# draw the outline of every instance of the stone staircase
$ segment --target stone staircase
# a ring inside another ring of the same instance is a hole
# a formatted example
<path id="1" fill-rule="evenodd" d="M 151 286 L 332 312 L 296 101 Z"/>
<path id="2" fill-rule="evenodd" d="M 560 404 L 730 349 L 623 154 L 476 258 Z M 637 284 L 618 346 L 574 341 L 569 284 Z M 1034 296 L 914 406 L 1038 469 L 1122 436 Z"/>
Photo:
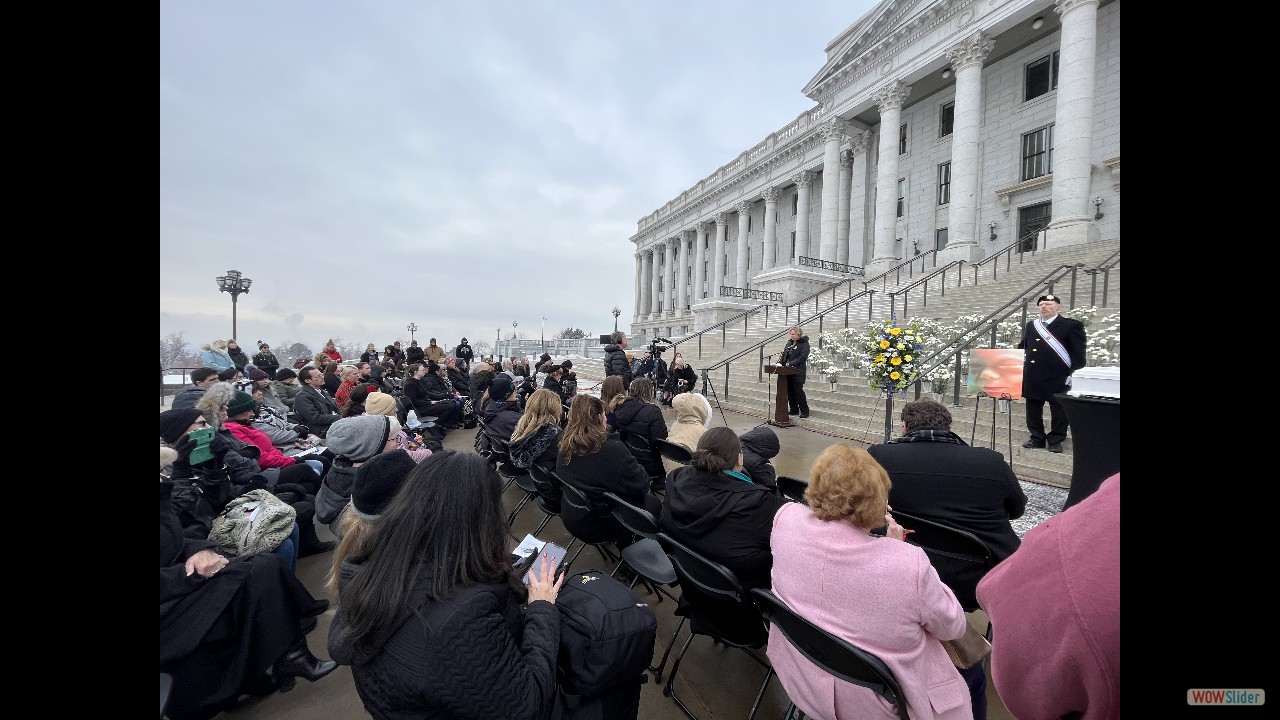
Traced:
<path id="1" fill-rule="evenodd" d="M 856 281 L 851 301 L 845 285 L 804 301 L 784 312 L 778 306 L 741 318 L 694 338 L 678 339 L 676 348 L 700 374 L 707 367 L 711 388 L 700 387 L 714 405 L 764 419 L 771 410 L 772 384 L 762 370 L 760 359 L 779 355 L 787 341 L 786 330 L 800 318 L 813 352 L 818 352 L 818 334 L 889 318 L 891 297 L 898 317 L 904 317 L 902 296 L 907 298 L 906 318 L 924 316 L 947 322 L 964 315 L 987 315 L 1013 301 L 1006 311 L 1014 320 L 1022 320 L 1022 299 L 1026 299 L 1033 317 L 1035 298 L 1046 290 L 1041 279 L 1065 265 L 1083 264 L 1075 274 L 1075 302 L 1071 304 L 1072 277 L 1068 274 L 1054 285 L 1054 292 L 1064 298 L 1064 311 L 1089 304 L 1092 278 L 1082 271 L 1093 268 L 1119 250 L 1119 239 L 1029 253 L 979 266 L 975 285 L 973 264 L 950 268 L 944 279 L 931 279 L 926 287 L 905 288 L 921 279 L 922 272 L 891 285 L 876 279 L 867 283 L 875 292 L 864 292 Z M 953 431 L 972 444 L 996 449 L 1007 456 L 1020 478 L 1062 487 L 1068 487 L 1073 463 L 1070 435 L 1061 454 L 1021 448 L 1027 438 L 1024 403 L 1014 402 L 1003 411 L 994 400 L 982 398 L 975 423 L 976 396 L 965 395 L 963 385 L 957 405 L 952 393 L 941 399 L 953 410 Z M 809 419 L 790 418 L 800 427 L 863 443 L 879 443 L 885 440 L 886 400 L 862 378 L 844 372 L 834 389 L 811 369 L 805 387 L 811 411 Z M 1106 313 L 1118 312 L 1120 301 L 1119 265 L 1109 275 Z M 914 385 L 905 399 L 900 393 L 893 398 L 890 436 L 899 434 L 901 404 L 915 398 Z M 590 365 L 579 370 L 580 381 L 602 379 L 603 370 Z M 812 317 L 843 302 L 848 308 L 841 307 L 816 320 Z M 1101 298 L 1101 276 L 1096 291 Z M 663 357 L 670 362 L 670 350 Z"/>

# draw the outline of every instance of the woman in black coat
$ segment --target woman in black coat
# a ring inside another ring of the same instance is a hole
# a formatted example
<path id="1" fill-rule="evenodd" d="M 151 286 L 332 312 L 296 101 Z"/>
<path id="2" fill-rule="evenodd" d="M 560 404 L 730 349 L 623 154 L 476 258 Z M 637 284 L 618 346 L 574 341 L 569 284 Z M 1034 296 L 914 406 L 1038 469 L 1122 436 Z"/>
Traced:
<path id="1" fill-rule="evenodd" d="M 618 403 L 612 410 L 613 419 L 617 426 L 620 437 L 652 480 L 658 483 L 656 490 L 660 491 L 665 471 L 660 454 L 652 450 L 652 440 L 668 438 L 668 429 L 660 407 L 654 401 L 653 384 L 646 378 L 636 378 L 631 384 L 627 395 L 614 399 Z"/>
<path id="2" fill-rule="evenodd" d="M 624 444 L 614 435 L 608 434 L 603 404 L 595 396 L 577 395 L 571 403 L 566 427 L 560 441 L 555 473 L 566 483 L 580 489 L 592 500 L 605 491 L 613 492 L 629 503 L 647 509 L 656 516 L 661 507 L 659 500 L 648 493 L 650 482 L 648 474 Z M 588 543 L 609 542 L 629 544 L 632 534 L 617 521 L 607 509 L 580 510 L 565 502 L 562 506 L 561 518 L 566 529 L 574 536 Z"/>
<path id="3" fill-rule="evenodd" d="M 382 512 L 362 545 L 342 563 L 339 606 L 329 632 L 329 651 L 338 662 L 351 665 L 356 688 L 367 712 L 377 720 L 412 717 L 547 720 L 556 696 L 556 669 L 561 615 L 555 604 L 564 576 L 553 583 L 556 562 L 545 557 L 533 566 L 527 590 L 512 567 L 507 543 L 501 481 L 485 459 L 471 452 L 440 451 L 413 468 Z"/>
<path id="4" fill-rule="evenodd" d="M 797 374 L 785 376 L 788 395 L 788 414 L 793 415 L 798 413 L 801 418 L 807 418 L 809 414 L 809 408 L 806 395 L 803 387 L 805 382 L 806 376 L 807 361 L 810 351 L 809 339 L 798 326 L 793 326 L 789 332 L 790 338 L 781 355 L 781 364 L 798 370 Z"/>
<path id="5" fill-rule="evenodd" d="M 182 527 L 169 499 L 173 486 L 162 475 L 159 494 L 160 536 L 160 670 L 175 677 L 167 715 L 174 720 L 209 717 L 233 706 L 242 693 L 266 694 L 277 688 L 290 688 L 298 676 L 315 682 L 336 668 L 336 662 L 318 660 L 308 649 L 301 622 L 326 610 L 329 601 L 316 599 L 276 556 L 258 553 L 229 559 L 215 551 L 210 540 L 184 537 Z M 161 466 L 177 458 L 173 449 L 161 448 Z"/>

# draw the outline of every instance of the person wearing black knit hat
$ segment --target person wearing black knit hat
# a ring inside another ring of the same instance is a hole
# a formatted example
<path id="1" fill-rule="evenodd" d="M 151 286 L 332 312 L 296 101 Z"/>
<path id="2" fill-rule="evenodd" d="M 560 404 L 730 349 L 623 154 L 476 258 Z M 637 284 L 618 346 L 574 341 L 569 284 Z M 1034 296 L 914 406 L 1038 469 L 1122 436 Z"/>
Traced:
<path id="1" fill-rule="evenodd" d="M 200 410 L 193 408 L 182 408 L 168 410 L 160 413 L 160 438 L 170 445 L 175 445 L 182 436 L 187 433 L 198 419 L 203 421 L 203 414 Z"/>
<path id="2" fill-rule="evenodd" d="M 345 508 L 336 523 L 341 531 L 339 535 L 342 539 L 334 553 L 331 572 L 326 581 L 326 587 L 335 593 L 339 591 L 342 566 L 345 559 L 360 550 L 364 540 L 372 530 L 383 511 L 418 463 L 404 450 L 394 450 L 374 456 L 356 470 L 352 484 L 351 502 Z"/>

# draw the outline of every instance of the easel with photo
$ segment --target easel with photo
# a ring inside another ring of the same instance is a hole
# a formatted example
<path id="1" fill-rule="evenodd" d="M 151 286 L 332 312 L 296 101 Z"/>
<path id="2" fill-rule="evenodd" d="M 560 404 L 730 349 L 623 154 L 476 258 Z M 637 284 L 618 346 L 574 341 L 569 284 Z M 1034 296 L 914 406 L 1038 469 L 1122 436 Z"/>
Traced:
<path id="1" fill-rule="evenodd" d="M 992 450 L 997 449 L 997 413 L 1001 411 L 1001 401 L 1005 401 L 1009 418 L 1007 425 L 1007 453 L 1003 453 L 1012 469 L 1013 465 L 1012 433 L 1013 425 L 1011 401 L 1021 398 L 1023 366 L 1023 351 L 1014 349 L 988 348 L 975 348 L 970 353 L 968 383 L 969 390 L 976 393 L 976 397 L 970 445 L 974 445 L 982 398 L 992 399 L 990 440 Z"/>
<path id="2" fill-rule="evenodd" d="M 990 435 L 991 449 L 996 450 L 997 415 L 1000 410 L 1001 401 L 1008 403 L 1007 413 L 1011 416 L 1007 425 L 1007 453 L 1003 453 L 1007 459 L 1011 469 L 1013 468 L 1012 431 L 1013 426 L 1012 415 L 1012 399 L 1009 393 L 1002 393 L 1000 397 L 991 396 L 984 392 L 979 392 L 976 397 L 972 426 L 970 445 L 975 447 L 976 429 L 978 425 L 979 414 L 983 398 L 991 399 L 991 418 Z"/>

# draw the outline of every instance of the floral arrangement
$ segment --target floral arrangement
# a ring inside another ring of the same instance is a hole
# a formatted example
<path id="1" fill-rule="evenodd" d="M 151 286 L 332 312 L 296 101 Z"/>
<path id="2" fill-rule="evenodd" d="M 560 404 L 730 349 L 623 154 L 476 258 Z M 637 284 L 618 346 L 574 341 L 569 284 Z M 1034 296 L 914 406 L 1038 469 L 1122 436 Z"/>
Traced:
<path id="1" fill-rule="evenodd" d="M 840 369 L 830 357 L 821 353 L 810 352 L 808 364 L 811 369 L 817 373 L 830 377 L 834 377 L 838 375 Z M 824 337 L 827 334 L 823 333 Z"/>
<path id="2" fill-rule="evenodd" d="M 894 320 L 869 324 L 865 333 L 863 346 L 868 385 L 874 388 L 891 391 L 904 390 L 914 381 L 918 372 L 917 356 L 923 347 L 920 322 L 915 320 L 904 323 Z"/>

